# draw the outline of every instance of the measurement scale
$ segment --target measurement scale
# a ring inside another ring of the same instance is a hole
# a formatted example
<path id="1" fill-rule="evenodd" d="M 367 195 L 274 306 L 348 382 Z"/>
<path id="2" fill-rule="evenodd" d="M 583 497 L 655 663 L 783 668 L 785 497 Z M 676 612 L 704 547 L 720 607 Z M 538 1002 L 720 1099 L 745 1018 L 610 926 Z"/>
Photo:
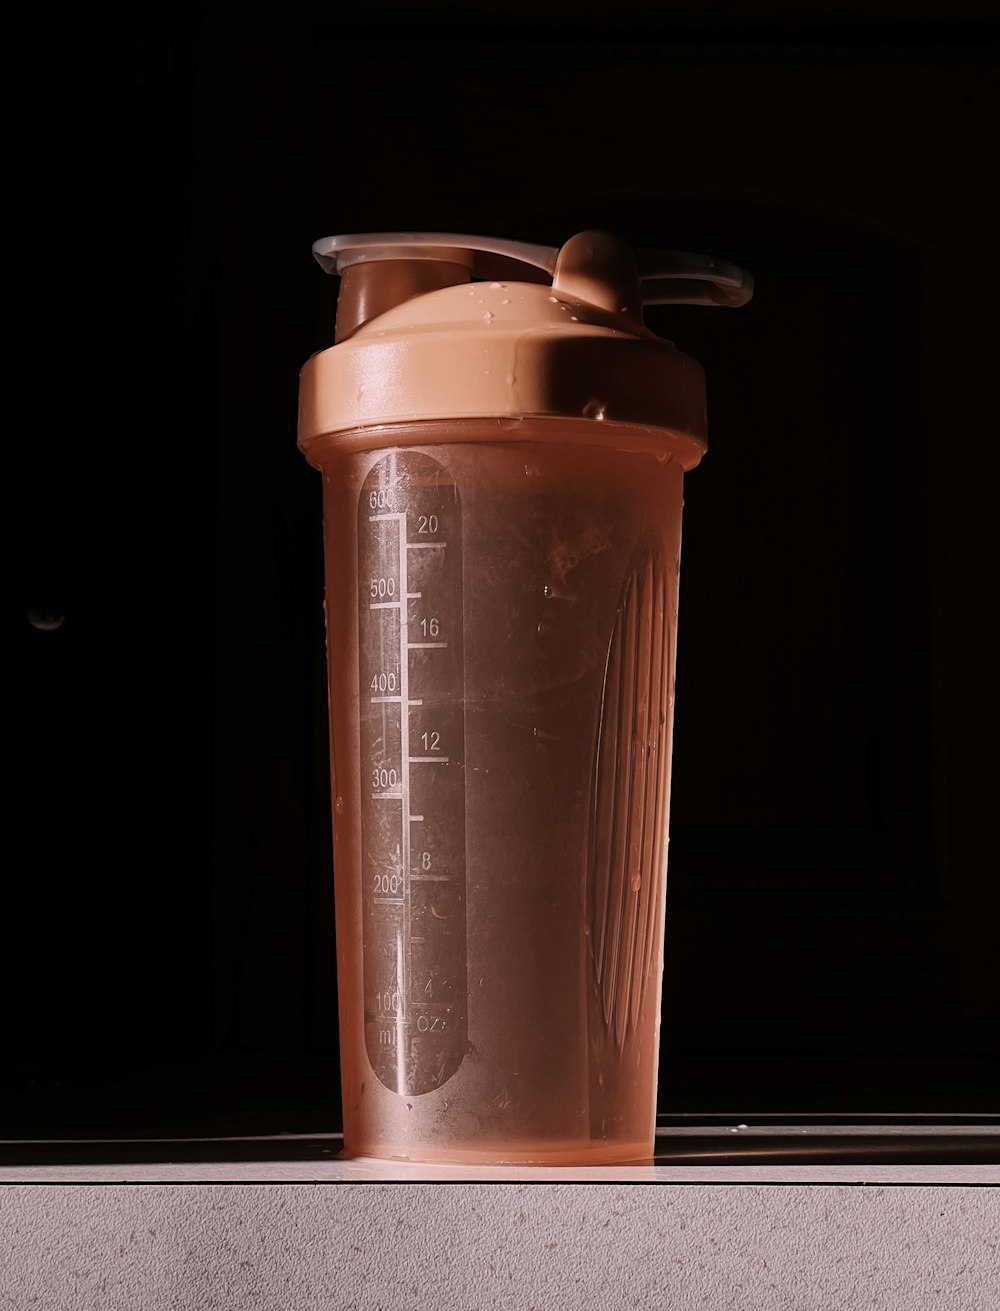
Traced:
<path id="1" fill-rule="evenodd" d="M 358 561 L 364 989 L 365 1040 L 371 1066 L 381 1083 L 398 1094 L 417 1095 L 439 1088 L 458 1070 L 467 1049 L 467 993 L 462 524 L 459 491 L 443 466 L 422 452 L 390 452 L 374 466 L 363 483 L 358 510 Z"/>

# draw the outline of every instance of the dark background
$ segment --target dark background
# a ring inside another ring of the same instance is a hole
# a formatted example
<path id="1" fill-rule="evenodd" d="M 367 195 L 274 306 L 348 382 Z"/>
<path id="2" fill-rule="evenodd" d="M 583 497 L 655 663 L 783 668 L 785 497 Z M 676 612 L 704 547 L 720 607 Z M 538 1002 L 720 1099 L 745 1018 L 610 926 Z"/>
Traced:
<path id="1" fill-rule="evenodd" d="M 60 21 L 38 36 L 34 127 L 21 136 L 33 183 L 22 191 L 32 295 L 21 324 L 30 407 L 21 545 L 23 596 L 14 642 L 24 664 L 13 687 L 12 824 L 3 924 L 6 989 L 0 1136 L 316 1132 L 340 1127 L 318 477 L 295 449 L 297 372 L 310 353 L 331 343 L 337 286 L 311 261 L 310 242 L 333 231 L 465 230 L 552 243 L 598 225 L 643 245 L 706 251 L 746 265 L 757 281 L 747 309 L 652 308 L 647 322 L 701 361 L 708 373 L 711 452 L 686 483 L 660 1109 L 667 1113 L 971 1114 L 998 1111 L 995 645 L 995 245 L 999 211 L 989 183 L 997 117 L 996 35 L 985 5 L 956 2 L 924 15 L 903 4 L 754 7 L 625 3 L 581 12 L 567 0 L 422 7 L 377 2 L 326 7 L 296 2 L 233 11 L 211 4 Z"/>

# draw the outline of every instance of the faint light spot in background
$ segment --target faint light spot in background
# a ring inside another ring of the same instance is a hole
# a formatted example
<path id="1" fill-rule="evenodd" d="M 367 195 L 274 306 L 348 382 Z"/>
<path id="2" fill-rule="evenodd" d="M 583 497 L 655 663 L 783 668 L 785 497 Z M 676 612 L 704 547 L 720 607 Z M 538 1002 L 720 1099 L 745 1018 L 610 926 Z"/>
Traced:
<path id="1" fill-rule="evenodd" d="M 28 610 L 28 619 L 32 626 L 43 631 L 53 631 L 58 629 L 63 625 L 65 616 L 60 613 L 55 613 L 41 609 L 33 608 Z"/>

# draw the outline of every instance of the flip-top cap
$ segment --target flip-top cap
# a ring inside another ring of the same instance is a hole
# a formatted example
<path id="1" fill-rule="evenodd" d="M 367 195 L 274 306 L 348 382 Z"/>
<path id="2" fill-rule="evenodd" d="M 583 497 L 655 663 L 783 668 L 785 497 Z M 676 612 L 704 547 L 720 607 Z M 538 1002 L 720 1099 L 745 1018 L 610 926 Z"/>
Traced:
<path id="1" fill-rule="evenodd" d="M 316 243 L 313 251 L 322 268 L 341 277 L 336 345 L 314 356 L 302 370 L 299 445 L 311 460 L 332 444 L 365 445 L 365 431 L 393 424 L 471 419 L 538 420 L 547 433 L 556 419 L 570 439 L 619 441 L 622 428 L 634 430 L 644 445 L 658 441 L 672 449 L 686 469 L 697 463 L 706 447 L 703 374 L 699 364 L 645 328 L 641 308 L 652 303 L 743 305 L 753 293 L 750 275 L 728 262 L 682 252 L 637 252 L 604 232 L 583 232 L 557 248 L 485 237 L 442 233 L 382 233 L 330 237 Z M 531 439 L 530 425 L 517 425 L 520 440 Z"/>

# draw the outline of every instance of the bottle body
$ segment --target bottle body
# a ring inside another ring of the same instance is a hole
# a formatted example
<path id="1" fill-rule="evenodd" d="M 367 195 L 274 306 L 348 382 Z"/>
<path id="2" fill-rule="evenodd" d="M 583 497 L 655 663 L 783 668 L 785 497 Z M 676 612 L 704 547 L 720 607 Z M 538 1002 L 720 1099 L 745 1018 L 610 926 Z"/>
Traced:
<path id="1" fill-rule="evenodd" d="M 550 427 L 544 440 L 514 440 L 484 420 L 474 439 L 450 440 L 447 424 L 426 424 L 398 445 L 332 447 L 316 461 L 323 469 L 338 968 L 346 1151 L 353 1154 L 431 1161 L 615 1162 L 642 1159 L 652 1152 L 658 1056 L 677 602 L 683 472 L 662 445 L 582 444 Z"/>

